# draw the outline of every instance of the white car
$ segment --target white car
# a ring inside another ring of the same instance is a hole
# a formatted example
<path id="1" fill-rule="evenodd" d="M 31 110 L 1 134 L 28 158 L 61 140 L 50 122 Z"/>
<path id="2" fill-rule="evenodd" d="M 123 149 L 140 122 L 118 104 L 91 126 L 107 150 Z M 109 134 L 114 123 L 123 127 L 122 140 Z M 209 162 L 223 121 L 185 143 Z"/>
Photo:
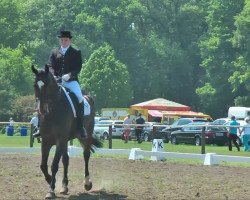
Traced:
<path id="1" fill-rule="evenodd" d="M 123 132 L 123 125 L 122 127 L 123 121 L 121 120 L 101 120 L 96 123 L 94 127 L 94 133 L 96 136 L 104 139 L 107 140 L 109 135 L 109 128 L 111 124 L 112 126 L 112 136 L 115 137 L 121 137 L 121 136 Z"/>
<path id="2" fill-rule="evenodd" d="M 218 125 L 225 125 L 228 130 L 229 123 L 230 125 L 231 119 L 229 118 L 220 118 L 215 120 L 211 123 Z M 246 123 L 245 122 L 244 120 L 238 120 L 236 119 L 237 122 L 241 124 L 239 125 L 242 126 Z M 237 135 L 239 135 L 239 131 L 237 128 Z"/>

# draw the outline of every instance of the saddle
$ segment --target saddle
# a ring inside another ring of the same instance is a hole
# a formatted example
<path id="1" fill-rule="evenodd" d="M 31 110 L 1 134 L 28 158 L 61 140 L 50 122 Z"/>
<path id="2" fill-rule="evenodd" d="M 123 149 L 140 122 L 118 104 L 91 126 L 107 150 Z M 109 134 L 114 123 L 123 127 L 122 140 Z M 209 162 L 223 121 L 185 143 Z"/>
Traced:
<path id="1" fill-rule="evenodd" d="M 62 86 L 60 86 L 63 91 L 64 91 L 67 98 L 69 102 L 73 113 L 75 118 L 77 117 L 76 114 L 76 108 L 77 108 L 79 103 L 78 100 L 77 96 L 69 89 Z M 86 115 L 90 115 L 90 106 L 87 100 L 86 99 L 87 96 L 85 95 L 83 96 L 84 102 L 83 115 L 86 116 Z"/>

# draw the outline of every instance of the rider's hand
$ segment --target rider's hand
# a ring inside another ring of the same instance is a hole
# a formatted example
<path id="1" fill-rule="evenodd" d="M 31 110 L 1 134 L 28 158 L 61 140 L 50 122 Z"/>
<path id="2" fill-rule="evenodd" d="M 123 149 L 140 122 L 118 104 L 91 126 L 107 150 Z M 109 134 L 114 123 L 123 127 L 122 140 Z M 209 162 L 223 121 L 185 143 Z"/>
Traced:
<path id="1" fill-rule="evenodd" d="M 54 75 L 54 69 L 51 67 L 49 67 L 49 71 Z"/>
<path id="2" fill-rule="evenodd" d="M 68 81 L 70 78 L 70 74 L 66 74 L 62 76 L 62 78 L 64 81 Z"/>

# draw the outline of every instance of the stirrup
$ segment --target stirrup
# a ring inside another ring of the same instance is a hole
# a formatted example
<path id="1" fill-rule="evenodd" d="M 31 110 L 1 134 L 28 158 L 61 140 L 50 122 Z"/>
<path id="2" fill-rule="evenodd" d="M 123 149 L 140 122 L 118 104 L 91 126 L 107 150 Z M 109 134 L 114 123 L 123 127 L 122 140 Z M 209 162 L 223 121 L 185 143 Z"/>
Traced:
<path id="1" fill-rule="evenodd" d="M 41 137 L 40 131 L 39 130 L 35 133 L 33 133 L 33 137 L 36 138 Z"/>

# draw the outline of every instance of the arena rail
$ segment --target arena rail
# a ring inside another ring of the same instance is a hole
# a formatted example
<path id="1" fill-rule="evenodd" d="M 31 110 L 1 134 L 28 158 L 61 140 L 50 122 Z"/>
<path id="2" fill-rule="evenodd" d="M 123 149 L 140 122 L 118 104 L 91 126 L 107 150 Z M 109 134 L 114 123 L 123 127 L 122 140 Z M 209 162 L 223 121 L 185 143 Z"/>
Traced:
<path id="1" fill-rule="evenodd" d="M 128 156 L 128 159 L 133 160 L 139 160 L 147 158 L 150 158 L 151 161 L 166 161 L 171 158 L 186 159 L 194 159 L 202 161 L 204 165 L 212 166 L 214 165 L 218 165 L 222 162 L 227 162 L 250 163 L 250 157 L 237 156 L 219 155 L 215 153 L 197 154 L 189 153 L 167 152 L 158 151 L 154 151 L 153 146 L 151 151 L 145 151 L 138 148 L 126 149 L 110 149 L 100 148 L 96 149 L 96 154 L 107 155 L 121 155 Z M 0 153 L 15 154 L 25 153 L 30 154 L 40 154 L 40 147 L 35 147 L 31 148 L 27 147 L 19 148 L 21 147 L 0 147 Z M 68 146 L 68 153 L 70 157 L 80 157 L 82 154 L 82 147 Z M 52 148 L 52 153 L 54 152 L 55 148 Z M 156 142 L 161 142 L 160 140 Z"/>

